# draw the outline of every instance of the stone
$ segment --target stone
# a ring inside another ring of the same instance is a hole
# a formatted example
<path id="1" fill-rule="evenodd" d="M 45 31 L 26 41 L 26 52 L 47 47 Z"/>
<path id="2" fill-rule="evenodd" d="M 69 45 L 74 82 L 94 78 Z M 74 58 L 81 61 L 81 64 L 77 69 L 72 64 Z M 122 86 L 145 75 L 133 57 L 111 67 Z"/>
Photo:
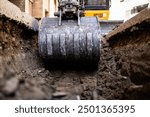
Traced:
<path id="1" fill-rule="evenodd" d="M 10 95 L 16 91 L 18 87 L 19 83 L 18 79 L 14 78 L 10 78 L 12 79 L 7 80 L 2 90 L 4 94 L 9 95 Z"/>

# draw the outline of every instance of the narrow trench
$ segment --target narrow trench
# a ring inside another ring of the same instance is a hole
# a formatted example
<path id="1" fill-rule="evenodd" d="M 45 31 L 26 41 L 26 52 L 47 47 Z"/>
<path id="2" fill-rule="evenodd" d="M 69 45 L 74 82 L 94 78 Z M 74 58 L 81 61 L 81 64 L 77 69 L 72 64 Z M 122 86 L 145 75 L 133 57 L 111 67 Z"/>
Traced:
<path id="1" fill-rule="evenodd" d="M 37 33 L 27 29 L 23 26 L 18 24 L 11 20 L 3 17 L 1 17 L 0 22 L 0 86 L 0 99 L 150 99 L 149 91 L 150 83 L 150 59 L 149 61 L 150 55 L 149 51 L 150 47 L 150 33 L 143 33 L 143 35 L 139 36 L 139 40 L 143 38 L 147 39 L 145 44 L 143 39 L 142 43 L 136 44 L 138 43 L 129 43 L 123 46 L 117 44 L 114 46 L 110 46 L 110 42 L 108 43 L 102 42 L 101 55 L 98 69 L 92 72 L 87 70 L 76 69 L 64 69 L 64 67 L 55 69 L 49 68 L 47 63 L 43 63 L 38 54 L 37 39 Z M 126 36 L 123 38 L 134 39 L 134 36 L 130 37 Z"/>

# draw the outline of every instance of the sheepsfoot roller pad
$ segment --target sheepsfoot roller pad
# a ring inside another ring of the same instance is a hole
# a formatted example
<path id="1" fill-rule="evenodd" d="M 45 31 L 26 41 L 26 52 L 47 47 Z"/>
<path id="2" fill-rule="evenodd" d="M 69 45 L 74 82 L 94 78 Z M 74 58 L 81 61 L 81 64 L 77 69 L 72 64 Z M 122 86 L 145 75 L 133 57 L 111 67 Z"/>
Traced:
<path id="1" fill-rule="evenodd" d="M 62 21 L 62 25 L 58 26 L 58 18 L 46 18 L 42 19 L 41 25 L 40 25 L 38 41 L 39 47 L 39 53 L 42 58 L 47 62 L 55 65 L 62 64 L 68 65 L 68 64 L 72 65 L 81 66 L 83 65 L 88 66 L 97 66 L 99 62 L 100 58 L 100 41 L 101 37 L 99 24 L 97 18 L 95 17 L 85 17 L 81 18 L 81 22 L 80 26 L 77 25 L 77 21 L 73 20 L 64 20 Z"/>

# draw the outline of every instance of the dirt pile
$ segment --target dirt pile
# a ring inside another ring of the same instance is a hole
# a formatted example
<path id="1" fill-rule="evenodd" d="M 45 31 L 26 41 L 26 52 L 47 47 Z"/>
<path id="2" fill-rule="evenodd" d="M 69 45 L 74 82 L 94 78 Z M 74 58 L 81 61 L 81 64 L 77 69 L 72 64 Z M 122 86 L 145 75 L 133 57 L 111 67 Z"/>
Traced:
<path id="1" fill-rule="evenodd" d="M 34 18 L 28 14 L 24 12 L 23 12 L 15 5 L 7 0 L 1 0 L 0 3 L 0 14 L 3 15 L 4 15 L 9 18 L 18 22 L 19 23 L 23 24 L 24 25 L 30 29 L 37 31 L 38 29 L 38 21 Z"/>
<path id="2" fill-rule="evenodd" d="M 36 41 L 37 37 L 37 32 L 31 31 L 33 30 L 28 30 L 28 28 L 23 25 L 19 25 L 16 21 L 12 20 L 9 19 L 1 15 L 0 18 L 0 49 L 0 83 L 0 98 L 3 99 L 14 99 L 15 96 L 15 99 L 47 99 L 45 98 L 49 96 L 45 96 L 44 92 L 44 88 L 41 88 L 40 83 L 43 83 L 41 78 L 37 81 L 34 79 L 28 80 L 30 79 L 26 79 L 26 74 L 31 74 L 31 69 L 33 70 L 39 66 L 38 62 L 39 63 L 35 53 L 36 53 L 36 42 L 32 42 L 32 41 Z M 34 48 L 35 49 L 30 49 L 30 48 Z M 34 55 L 31 54 L 34 53 Z"/>
<path id="3" fill-rule="evenodd" d="M 133 84 L 133 85 L 126 90 L 126 98 L 133 99 L 149 99 L 150 95 L 146 92 L 149 91 L 150 83 L 150 50 L 149 52 L 150 46 L 150 34 L 149 30 L 150 24 L 150 9 L 146 8 L 139 14 L 123 24 L 108 35 L 106 37 L 112 48 L 113 54 L 117 56 L 115 61 L 119 61 L 118 67 L 120 68 L 120 72 L 122 76 L 125 76 L 129 78 Z"/>

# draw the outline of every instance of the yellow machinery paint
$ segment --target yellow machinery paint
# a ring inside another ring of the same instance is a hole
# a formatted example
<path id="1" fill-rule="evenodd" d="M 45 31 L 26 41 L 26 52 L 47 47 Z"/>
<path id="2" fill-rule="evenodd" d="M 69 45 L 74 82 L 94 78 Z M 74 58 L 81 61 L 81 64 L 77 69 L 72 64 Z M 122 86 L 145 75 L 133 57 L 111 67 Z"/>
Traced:
<path id="1" fill-rule="evenodd" d="M 109 19 L 110 11 L 108 10 L 85 10 L 85 16 L 98 16 L 100 20 L 108 20 Z"/>

